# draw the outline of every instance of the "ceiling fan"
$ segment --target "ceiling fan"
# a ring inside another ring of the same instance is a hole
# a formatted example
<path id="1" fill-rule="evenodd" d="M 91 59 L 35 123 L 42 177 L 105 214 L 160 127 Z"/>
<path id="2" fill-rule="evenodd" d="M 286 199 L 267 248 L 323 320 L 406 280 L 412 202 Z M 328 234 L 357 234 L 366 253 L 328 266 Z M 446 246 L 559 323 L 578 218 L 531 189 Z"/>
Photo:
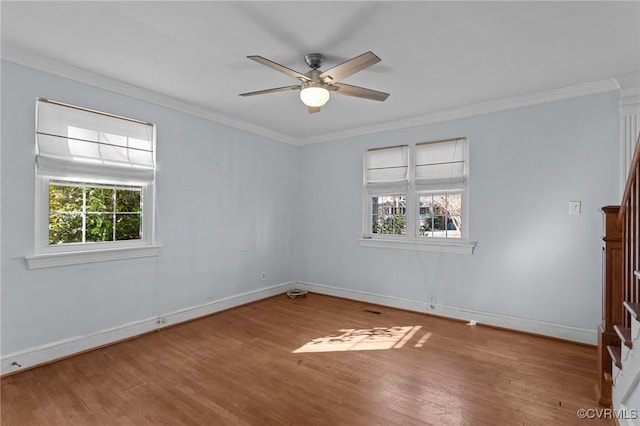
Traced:
<path id="1" fill-rule="evenodd" d="M 312 53 L 305 56 L 305 60 L 311 70 L 304 74 L 257 55 L 247 56 L 247 58 L 269 67 L 301 81 L 301 84 L 243 93 L 239 96 L 250 96 L 284 91 L 293 90 L 300 90 L 300 97 L 302 101 L 308 108 L 309 113 L 319 112 L 322 106 L 326 104 L 330 97 L 330 93 L 381 101 L 385 101 L 390 94 L 370 89 L 341 83 L 341 80 L 381 61 L 380 57 L 369 51 L 344 62 L 326 71 L 322 71 L 319 69 L 325 60 L 325 56 L 319 53 Z"/>

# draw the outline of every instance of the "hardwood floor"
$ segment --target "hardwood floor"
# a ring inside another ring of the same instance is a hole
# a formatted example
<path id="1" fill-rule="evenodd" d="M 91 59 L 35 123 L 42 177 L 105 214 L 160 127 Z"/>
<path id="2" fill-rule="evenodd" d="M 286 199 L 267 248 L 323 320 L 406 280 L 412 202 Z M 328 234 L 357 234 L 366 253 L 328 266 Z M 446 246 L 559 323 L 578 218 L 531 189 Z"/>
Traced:
<path id="1" fill-rule="evenodd" d="M 576 414 L 578 408 L 597 409 L 594 390 L 597 369 L 595 348 L 459 322 L 426 315 L 315 294 L 299 300 L 277 296 L 1 379 L 1 424 L 8 426 L 45 425 L 49 426 L 98 425 L 520 425 L 614 425 L 614 420 L 580 420 Z M 298 350 L 333 350 L 329 352 L 292 352 Z"/>

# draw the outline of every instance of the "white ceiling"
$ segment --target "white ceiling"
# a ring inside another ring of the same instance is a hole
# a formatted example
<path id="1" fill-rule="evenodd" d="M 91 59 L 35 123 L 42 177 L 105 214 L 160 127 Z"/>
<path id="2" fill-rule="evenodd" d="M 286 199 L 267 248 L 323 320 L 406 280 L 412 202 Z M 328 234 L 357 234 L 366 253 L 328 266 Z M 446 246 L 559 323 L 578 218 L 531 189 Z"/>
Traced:
<path id="1" fill-rule="evenodd" d="M 229 123 L 288 141 L 303 143 L 378 127 L 473 105 L 587 83 L 598 82 L 640 70 L 640 2 L 310 2 L 205 2 L 113 2 L 1 2 L 3 57 L 8 59 L 34 57 L 48 59 L 143 89 L 132 94 L 154 92 Z M 334 95 L 320 113 L 308 114 L 295 91 L 240 98 L 239 93 L 295 84 L 294 79 L 245 58 L 249 55 L 260 55 L 302 72 L 308 71 L 303 55 L 317 51 L 328 56 L 325 69 L 371 49 L 383 61 L 345 79 L 346 83 L 391 93 L 385 103 Z"/>

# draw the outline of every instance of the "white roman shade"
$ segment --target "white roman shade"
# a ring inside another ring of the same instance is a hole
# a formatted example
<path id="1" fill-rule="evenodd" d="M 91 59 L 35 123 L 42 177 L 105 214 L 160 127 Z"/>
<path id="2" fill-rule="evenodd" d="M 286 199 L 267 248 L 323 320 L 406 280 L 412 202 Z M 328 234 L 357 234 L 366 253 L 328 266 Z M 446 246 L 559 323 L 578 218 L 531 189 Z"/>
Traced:
<path id="1" fill-rule="evenodd" d="M 143 183 L 153 182 L 155 165 L 154 148 L 154 128 L 152 124 L 77 107 L 40 98 L 37 102 L 36 145 L 38 175 L 84 179 L 98 178 L 123 179 Z"/>
<path id="2" fill-rule="evenodd" d="M 408 145 L 397 146 L 373 149 L 368 150 L 366 154 L 366 171 L 365 182 L 367 187 L 407 187 L 408 183 Z"/>
<path id="3" fill-rule="evenodd" d="M 444 189 L 464 189 L 466 182 L 466 169 L 465 165 L 466 147 L 466 138 L 455 139 L 417 144 L 415 150 L 415 185 L 417 190 Z"/>

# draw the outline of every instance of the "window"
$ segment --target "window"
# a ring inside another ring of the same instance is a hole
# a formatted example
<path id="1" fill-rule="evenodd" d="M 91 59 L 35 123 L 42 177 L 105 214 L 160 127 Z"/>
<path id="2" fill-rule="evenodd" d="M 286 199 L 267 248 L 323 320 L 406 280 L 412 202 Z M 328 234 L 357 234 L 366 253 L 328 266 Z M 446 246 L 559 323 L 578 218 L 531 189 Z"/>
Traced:
<path id="1" fill-rule="evenodd" d="M 408 182 L 407 178 L 408 168 L 408 145 L 397 146 L 368 150 L 366 160 L 365 179 L 367 191 L 366 197 L 368 204 L 368 234 L 375 235 L 406 235 L 407 198 Z"/>
<path id="2" fill-rule="evenodd" d="M 142 187 L 128 186 L 88 184 L 79 182 L 49 181 L 49 245 L 62 244 L 134 240 L 140 240 L 143 234 L 142 227 L 141 203 Z"/>
<path id="3" fill-rule="evenodd" d="M 430 246 L 426 250 L 439 249 L 443 246 L 452 246 L 454 252 L 471 252 L 476 243 L 468 243 L 465 216 L 468 169 L 467 154 L 467 143 L 465 138 L 457 138 L 411 145 L 402 145 L 371 149 L 366 152 L 364 162 L 364 207 L 365 213 L 363 238 L 360 244 L 366 246 L 396 246 L 404 249 L 403 243 L 410 243 L 410 249 L 417 245 Z M 393 244 L 378 244 L 379 240 Z"/>
<path id="4" fill-rule="evenodd" d="M 379 196 L 375 195 L 371 197 L 371 221 L 373 234 L 383 234 L 402 235 L 406 234 L 406 194 L 393 194 L 391 195 L 383 195 Z"/>
<path id="5" fill-rule="evenodd" d="M 155 255 L 159 249 L 154 244 L 154 231 L 155 129 L 152 124 L 39 98 L 36 111 L 36 198 L 35 255 L 27 257 L 28 265 L 32 268 Z"/>
<path id="6" fill-rule="evenodd" d="M 446 238 L 461 238 L 461 228 L 462 230 L 461 217 L 462 197 L 460 193 L 419 193 L 419 205 L 420 207 L 418 236 Z"/>

